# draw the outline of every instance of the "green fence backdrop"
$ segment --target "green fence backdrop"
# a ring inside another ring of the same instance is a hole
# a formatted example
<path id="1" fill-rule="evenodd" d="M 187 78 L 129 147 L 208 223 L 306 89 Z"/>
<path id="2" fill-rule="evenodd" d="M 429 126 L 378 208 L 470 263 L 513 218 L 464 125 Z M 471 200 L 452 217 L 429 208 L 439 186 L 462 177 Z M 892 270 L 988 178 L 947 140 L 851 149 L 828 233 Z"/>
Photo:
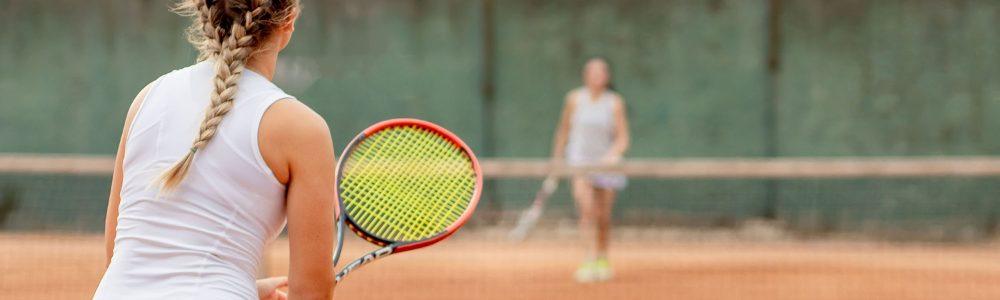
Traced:
<path id="1" fill-rule="evenodd" d="M 373 0 L 303 1 L 306 6 L 290 48 L 282 56 L 277 82 L 328 119 L 337 146 L 375 120 L 403 116 L 427 119 L 453 129 L 484 157 L 542 157 L 549 154 L 550 140 L 565 92 L 579 85 L 579 68 L 587 58 L 598 54 L 611 60 L 616 88 L 624 95 L 632 121 L 633 141 L 631 157 L 721 157 L 937 155 L 1000 155 L 1000 6 L 996 0 L 844 0 L 623 0 L 619 1 L 533 0 Z M 50 1 L 0 0 L 0 152 L 113 154 L 128 104 L 139 89 L 163 73 L 193 63 L 195 54 L 182 35 L 188 21 L 168 12 L 169 1 L 151 0 Z M 925 179 L 869 180 L 635 180 L 623 194 L 618 214 L 623 222 L 661 218 L 689 223 L 724 224 L 753 217 L 778 217 L 794 227 L 813 229 L 905 229 L 945 223 L 945 230 L 991 230 L 1000 201 L 996 192 L 1000 179 Z M 0 176 L 6 195 L 17 195 L 19 204 L 4 224 L 11 228 L 100 228 L 108 179 L 32 178 Z M 525 205 L 536 182 L 529 180 L 493 181 L 484 214 Z M 42 222 L 38 215 L 57 206 L 64 211 Z M 561 209 L 568 211 L 568 194 L 561 193 Z"/>

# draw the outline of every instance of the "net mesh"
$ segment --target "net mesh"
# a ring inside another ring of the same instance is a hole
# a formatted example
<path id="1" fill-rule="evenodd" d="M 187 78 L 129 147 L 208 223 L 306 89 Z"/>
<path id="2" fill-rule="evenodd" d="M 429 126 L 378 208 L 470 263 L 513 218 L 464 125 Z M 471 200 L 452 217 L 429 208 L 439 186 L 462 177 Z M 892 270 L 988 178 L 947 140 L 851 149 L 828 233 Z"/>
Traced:
<path id="1" fill-rule="evenodd" d="M 409 242 L 436 236 L 458 220 L 469 206 L 476 184 L 476 175 L 470 158 L 461 148 L 437 133 L 426 128 L 411 125 L 386 128 L 362 139 L 348 155 L 343 167 L 338 188 L 347 213 L 355 224 L 365 231 L 385 240 L 397 242 Z"/>
<path id="2" fill-rule="evenodd" d="M 467 228 L 442 244 L 366 266 L 337 287 L 337 297 L 379 299 L 411 298 L 422 299 L 658 299 L 667 294 L 679 298 L 719 298 L 717 286 L 722 281 L 737 299 L 810 299 L 831 286 L 852 286 L 851 294 L 827 292 L 825 299 L 895 298 L 914 291 L 931 298 L 996 299 L 1000 291 L 993 282 L 1000 280 L 1000 254 L 988 243 L 996 240 L 1000 202 L 1000 160 L 948 158 L 920 159 L 889 158 L 874 160 L 847 157 L 833 161 L 810 159 L 806 165 L 784 159 L 748 164 L 721 159 L 632 161 L 617 172 L 629 176 L 629 185 L 618 194 L 614 210 L 610 259 L 617 277 L 607 284 L 579 285 L 571 276 L 586 254 L 580 242 L 571 185 L 564 175 L 556 192 L 549 199 L 541 219 L 524 241 L 515 244 L 506 238 L 522 211 L 529 207 L 546 174 L 545 160 L 485 159 L 480 161 L 485 178 L 483 196 Z M 76 299 L 92 297 L 105 267 L 103 224 L 111 178 L 110 157 L 5 159 L 0 153 L 0 299 Z M 441 180 L 441 157 L 371 161 L 361 174 L 373 181 L 404 168 L 410 170 L 414 180 Z M 280 236 L 263 255 L 260 276 L 287 275 L 290 258 L 288 240 Z M 370 243 L 348 237 L 343 256 L 352 259 L 372 250 Z"/>

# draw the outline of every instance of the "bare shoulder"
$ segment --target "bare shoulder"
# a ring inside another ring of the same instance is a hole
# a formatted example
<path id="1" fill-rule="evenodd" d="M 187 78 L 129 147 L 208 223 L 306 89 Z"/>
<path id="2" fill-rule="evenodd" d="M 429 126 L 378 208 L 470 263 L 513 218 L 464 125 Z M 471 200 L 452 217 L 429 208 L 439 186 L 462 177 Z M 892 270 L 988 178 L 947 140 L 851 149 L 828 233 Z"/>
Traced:
<path id="1" fill-rule="evenodd" d="M 580 88 L 574 88 L 567 92 L 565 97 L 567 101 L 571 101 L 574 99 L 578 98 L 580 93 L 582 92 L 582 89 Z"/>
<path id="2" fill-rule="evenodd" d="M 134 112 L 142 103 L 146 97 L 145 97 L 156 81 L 154 81 L 149 83 L 141 89 L 132 102 L 130 106 L 130 112 Z"/>
<path id="3" fill-rule="evenodd" d="M 303 103 L 295 99 L 289 98 L 276 101 L 265 112 L 260 122 L 260 126 L 258 130 L 258 145 L 262 157 L 280 183 L 287 184 L 291 176 L 291 166 L 300 162 L 333 159 L 333 146 L 329 128 L 325 120 L 317 113 Z"/>
<path id="4" fill-rule="evenodd" d="M 579 89 L 574 89 L 569 91 L 568 91 L 565 96 L 564 104 L 566 108 L 571 108 L 575 105 L 576 101 L 576 100 L 579 96 Z"/>
<path id="5" fill-rule="evenodd" d="M 303 103 L 293 98 L 288 98 L 277 101 L 270 106 L 265 113 L 261 121 L 261 130 L 281 132 L 281 136 L 286 136 L 291 138 L 316 135 L 321 135 L 329 140 L 329 128 L 325 120 L 320 115 Z"/>
<path id="6" fill-rule="evenodd" d="M 138 112 L 138 111 L 146 97 L 149 91 L 156 81 L 148 83 L 145 87 L 143 87 L 140 91 L 135 97 L 132 102 L 127 112 L 123 132 L 123 139 L 128 136 L 128 132 L 134 119 Z"/>
<path id="7" fill-rule="evenodd" d="M 615 102 L 619 102 L 623 101 L 623 96 L 619 93 L 617 91 L 611 90 L 606 91 Z"/>
<path id="8" fill-rule="evenodd" d="M 614 91 L 609 91 L 612 100 L 612 104 L 616 109 L 620 109 L 624 107 L 624 100 L 621 94 L 618 93 Z"/>

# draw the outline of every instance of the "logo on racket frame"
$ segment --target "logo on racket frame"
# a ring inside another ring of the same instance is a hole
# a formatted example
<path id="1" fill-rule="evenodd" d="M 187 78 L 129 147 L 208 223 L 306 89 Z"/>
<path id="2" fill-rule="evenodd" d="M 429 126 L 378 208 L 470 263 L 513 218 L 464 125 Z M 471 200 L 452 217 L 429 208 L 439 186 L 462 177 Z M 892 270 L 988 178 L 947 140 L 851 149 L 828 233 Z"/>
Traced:
<path id="1" fill-rule="evenodd" d="M 336 277 L 336 281 L 340 281 L 340 279 L 348 274 L 353 270 L 357 268 L 374 260 L 393 253 L 394 248 L 390 246 L 391 247 L 385 247 L 369 253 L 365 255 L 359 259 L 352 262 L 347 265 L 338 273 Z"/>

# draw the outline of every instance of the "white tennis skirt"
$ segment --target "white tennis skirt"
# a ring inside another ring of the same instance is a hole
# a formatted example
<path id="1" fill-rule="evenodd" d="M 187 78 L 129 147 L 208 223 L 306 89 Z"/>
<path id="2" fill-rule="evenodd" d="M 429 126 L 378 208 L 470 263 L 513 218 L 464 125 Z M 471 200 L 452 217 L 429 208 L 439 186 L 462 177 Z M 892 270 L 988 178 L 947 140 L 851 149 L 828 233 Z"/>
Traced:
<path id="1" fill-rule="evenodd" d="M 623 189 L 627 186 L 628 180 L 625 175 L 617 173 L 597 173 L 585 175 L 586 177 L 594 187 L 614 190 L 619 191 Z M 600 160 L 571 159 L 567 159 L 567 164 L 571 166 L 581 166 L 598 164 Z"/>

